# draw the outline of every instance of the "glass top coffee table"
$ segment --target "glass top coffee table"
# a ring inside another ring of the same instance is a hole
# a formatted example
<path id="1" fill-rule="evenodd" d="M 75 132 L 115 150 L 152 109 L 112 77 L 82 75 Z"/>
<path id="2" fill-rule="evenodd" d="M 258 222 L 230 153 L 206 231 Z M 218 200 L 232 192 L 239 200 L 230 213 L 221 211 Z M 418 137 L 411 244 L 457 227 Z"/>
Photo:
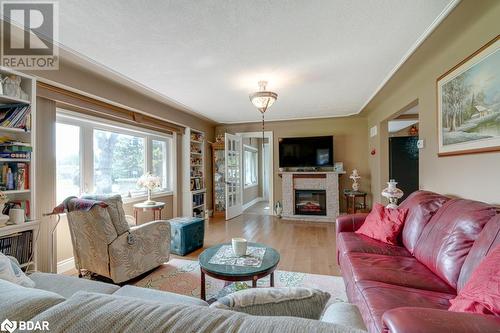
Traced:
<path id="1" fill-rule="evenodd" d="M 279 263 L 280 257 L 279 253 L 274 249 L 258 243 L 252 243 L 248 242 L 248 247 L 261 247 L 266 249 L 260 267 L 250 266 L 241 266 L 221 264 L 214 264 L 209 262 L 222 246 L 231 246 L 231 244 L 227 243 L 214 246 L 207 249 L 202 252 L 199 257 L 199 261 L 201 273 L 201 299 L 206 300 L 205 274 L 217 279 L 229 282 L 246 281 L 252 281 L 252 287 L 255 288 L 258 280 L 270 274 L 270 286 L 274 288 L 274 271 Z"/>

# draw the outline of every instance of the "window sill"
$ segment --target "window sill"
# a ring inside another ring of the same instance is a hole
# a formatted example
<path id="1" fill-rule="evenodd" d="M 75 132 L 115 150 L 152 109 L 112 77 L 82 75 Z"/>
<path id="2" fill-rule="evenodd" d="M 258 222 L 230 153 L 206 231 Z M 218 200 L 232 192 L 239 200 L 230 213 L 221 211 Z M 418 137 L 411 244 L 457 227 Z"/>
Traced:
<path id="1" fill-rule="evenodd" d="M 128 197 L 123 197 L 122 200 L 124 204 L 135 203 L 142 202 L 146 200 L 147 200 L 147 195 L 140 195 L 142 196 Z M 151 195 L 151 199 L 167 196 L 171 196 L 174 194 L 173 191 L 164 191 L 160 192 L 157 192 Z"/>
<path id="2" fill-rule="evenodd" d="M 258 187 L 259 184 L 257 183 L 254 184 L 244 185 L 244 189 L 248 189 L 256 187 Z"/>

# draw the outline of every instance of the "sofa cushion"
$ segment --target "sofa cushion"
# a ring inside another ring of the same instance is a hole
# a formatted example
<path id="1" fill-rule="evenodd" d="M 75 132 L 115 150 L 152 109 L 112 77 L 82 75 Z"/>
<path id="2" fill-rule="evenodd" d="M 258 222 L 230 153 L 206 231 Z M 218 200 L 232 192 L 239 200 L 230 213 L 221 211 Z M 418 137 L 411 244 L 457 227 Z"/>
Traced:
<path id="1" fill-rule="evenodd" d="M 28 321 L 36 315 L 57 304 L 63 302 L 65 298 L 57 294 L 42 290 L 32 288 L 28 288 L 0 279 L 0 322 L 2 322 L 6 319 L 13 321 Z"/>
<path id="2" fill-rule="evenodd" d="M 408 211 L 402 233 L 402 241 L 405 247 L 413 254 L 418 240 L 424 228 L 436 212 L 449 198 L 442 195 L 427 191 L 415 191 L 406 198 L 398 207 L 408 209 Z"/>
<path id="3" fill-rule="evenodd" d="M 460 199 L 452 199 L 444 204 L 431 219 L 424 229 L 417 243 L 415 250 L 415 256 L 416 258 L 449 284 L 456 289 L 461 268 L 470 249 L 482 230 L 484 226 L 496 213 L 496 209 L 494 206 L 475 201 Z"/>
<path id="4" fill-rule="evenodd" d="M 111 294 L 121 288 L 117 285 L 70 276 L 59 274 L 55 274 L 36 272 L 28 276 L 35 282 L 35 288 L 56 293 L 67 298 L 71 297 L 75 293 L 79 291 L 86 291 L 107 294 Z"/>
<path id="5" fill-rule="evenodd" d="M 233 293 L 221 298 L 209 307 L 236 311 L 258 316 L 289 316 L 313 319 L 319 319 L 327 302 L 330 298 L 330 294 L 317 289 L 303 288 L 253 288 L 243 290 Z"/>
<path id="6" fill-rule="evenodd" d="M 0 252 L 0 279 L 8 281 L 22 286 L 31 288 L 35 286 L 35 283 L 28 277 L 25 274 L 21 269 L 19 263 L 15 257 L 7 256 Z"/>
<path id="7" fill-rule="evenodd" d="M 366 331 L 366 327 L 364 323 L 360 312 L 357 306 L 353 304 L 349 303 L 341 302 L 336 302 L 327 307 L 322 316 L 320 320 L 323 322 L 332 323 L 355 328 Z"/>
<path id="8" fill-rule="evenodd" d="M 500 245 L 500 214 L 497 214 L 487 223 L 472 246 L 462 267 L 458 281 L 457 290 L 461 289 L 469 279 L 472 273 L 479 264 L 490 251 L 497 246 Z"/>
<path id="9" fill-rule="evenodd" d="M 373 208 L 359 229 L 354 232 L 358 234 L 362 234 L 374 239 L 393 245 L 398 245 L 397 239 L 403 227 L 408 211 L 408 209 L 401 209 L 397 208 L 395 209 L 387 208 L 380 204 L 375 203 Z"/>
<path id="10" fill-rule="evenodd" d="M 347 259 L 345 265 L 349 268 L 343 270 L 344 274 L 350 274 L 352 280 L 357 281 L 369 280 L 382 282 L 400 286 L 446 293 L 454 294 L 455 290 L 433 273 L 416 259 L 411 257 L 393 256 L 359 253 L 350 253 L 346 255 Z"/>
<path id="11" fill-rule="evenodd" d="M 178 294 L 162 291 L 132 286 L 130 285 L 125 285 L 112 294 L 114 295 L 138 298 L 145 301 L 151 301 L 158 302 L 164 304 L 196 305 L 201 306 L 208 306 L 208 303 L 198 298 L 186 296 Z"/>
<path id="12" fill-rule="evenodd" d="M 363 331 L 352 328 L 308 319 L 289 317 L 265 317 L 253 316 L 232 311 L 213 309 L 207 307 L 166 304 L 161 304 L 154 302 L 141 301 L 136 298 L 80 292 L 66 301 L 53 307 L 33 318 L 34 321 L 49 320 L 51 332 L 88 332 L 91 327 L 92 332 L 128 333 L 137 332 L 252 332 L 260 333 L 265 332 L 301 332 L 358 333 Z"/>
<path id="13" fill-rule="evenodd" d="M 356 304 L 359 308 L 369 332 L 383 332 L 382 315 L 388 310 L 400 307 L 419 307 L 439 309 L 443 310 L 448 309 L 450 304 L 449 300 L 456 296 L 455 295 L 405 287 L 392 285 L 374 281 L 359 281 L 354 286 L 357 290 L 357 300 Z"/>
<path id="14" fill-rule="evenodd" d="M 449 310 L 451 311 L 479 313 L 484 314 L 492 314 L 500 317 L 500 246 L 496 246 L 484 259 L 474 271 L 470 279 L 460 291 L 457 297 L 451 301 L 452 305 Z"/>
<path id="15" fill-rule="evenodd" d="M 379 241 L 373 239 L 364 235 L 357 234 L 353 232 L 343 232 L 338 234 L 337 239 L 337 248 L 340 255 L 353 252 L 370 253 L 397 256 L 406 256 L 411 257 L 412 255 L 404 247 L 400 246 L 392 245 Z"/>

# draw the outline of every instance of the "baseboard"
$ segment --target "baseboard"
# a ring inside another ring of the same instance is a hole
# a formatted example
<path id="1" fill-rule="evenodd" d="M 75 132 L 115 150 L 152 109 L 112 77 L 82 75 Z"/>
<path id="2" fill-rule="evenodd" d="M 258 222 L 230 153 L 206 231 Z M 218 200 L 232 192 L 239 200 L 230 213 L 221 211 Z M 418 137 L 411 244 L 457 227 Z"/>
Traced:
<path id="1" fill-rule="evenodd" d="M 74 257 L 72 257 L 61 261 L 57 263 L 57 273 L 59 274 L 75 269 L 75 266 Z"/>
<path id="2" fill-rule="evenodd" d="M 256 198 L 251 201 L 247 203 L 242 206 L 243 210 L 245 210 L 257 203 L 257 202 L 264 201 L 264 199 L 262 197 L 258 197 Z"/>

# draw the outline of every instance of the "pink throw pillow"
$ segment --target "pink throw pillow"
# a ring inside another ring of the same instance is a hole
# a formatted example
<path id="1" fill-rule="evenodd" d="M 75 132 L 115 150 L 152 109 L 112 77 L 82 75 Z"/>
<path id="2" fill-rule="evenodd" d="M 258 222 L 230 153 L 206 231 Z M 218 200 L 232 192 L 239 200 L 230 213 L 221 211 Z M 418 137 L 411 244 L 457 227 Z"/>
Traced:
<path id="1" fill-rule="evenodd" d="M 400 208 L 393 209 L 387 208 L 380 204 L 376 203 L 370 213 L 366 218 L 364 223 L 362 225 L 356 232 L 391 245 L 397 245 L 398 243 L 397 239 L 404 225 L 408 209 L 398 209 Z"/>
<path id="2" fill-rule="evenodd" d="M 459 292 L 456 298 L 450 300 L 451 304 L 450 311 L 461 312 L 466 312 L 495 315 L 500 317 L 500 245 L 499 245 L 486 256 L 473 272 L 469 280 Z"/>

